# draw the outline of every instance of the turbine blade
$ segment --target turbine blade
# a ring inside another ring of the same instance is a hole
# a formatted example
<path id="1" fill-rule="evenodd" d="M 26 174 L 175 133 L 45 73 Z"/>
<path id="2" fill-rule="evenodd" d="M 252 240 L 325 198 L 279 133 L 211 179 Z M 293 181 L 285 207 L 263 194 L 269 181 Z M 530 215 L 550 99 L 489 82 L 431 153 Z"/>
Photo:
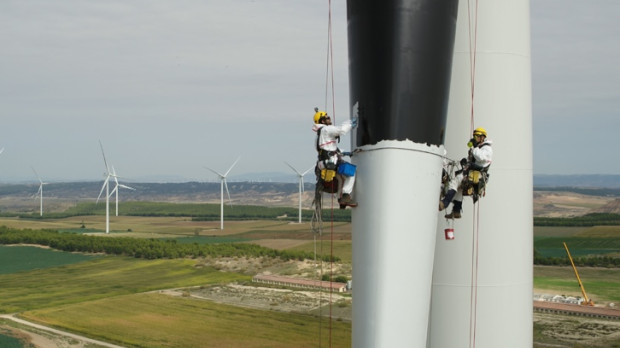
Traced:
<path id="1" fill-rule="evenodd" d="M 112 190 L 108 196 L 108 197 L 112 197 L 114 194 L 114 193 L 118 191 L 118 186 L 115 186 L 113 190 Z"/>
<path id="2" fill-rule="evenodd" d="M 35 167 L 31 167 L 31 168 L 37 177 L 40 182 L 41 184 L 42 182 L 41 177 L 39 176 L 37 172 L 34 168 Z"/>
<path id="3" fill-rule="evenodd" d="M 298 170 L 288 163 L 287 162 L 283 162 L 288 166 L 296 173 L 301 176 L 302 175 Z"/>
<path id="4" fill-rule="evenodd" d="M 228 174 L 237 163 L 240 159 L 240 156 L 231 166 L 228 170 L 224 175 L 225 176 L 229 175 Z"/>
<path id="5" fill-rule="evenodd" d="M 228 188 L 226 179 L 225 178 L 221 179 L 223 180 L 225 187 L 229 200 L 229 205 L 232 206 L 232 203 Z"/>
<path id="6" fill-rule="evenodd" d="M 210 168 L 206 167 L 204 168 L 212 172 L 217 175 L 221 178 L 225 177 L 224 175 Z"/>
<path id="7" fill-rule="evenodd" d="M 311 167 L 300 175 L 302 175 L 302 177 L 306 175 L 309 171 L 314 169 L 315 167 L 315 165 L 314 165 Z"/>
<path id="8" fill-rule="evenodd" d="M 117 185 L 120 186 L 120 187 L 132 190 L 136 190 L 136 189 L 126 185 L 121 184 Z"/>
<path id="9" fill-rule="evenodd" d="M 110 171 L 105 155 L 101 141 L 99 139 L 99 142 L 103 158 L 106 169 L 107 174 L 111 173 L 110 172 Z"/>
<path id="10" fill-rule="evenodd" d="M 99 199 L 100 199 L 104 189 L 108 183 L 109 179 L 109 175 L 104 181 L 104 182 L 100 191 L 100 193 L 97 199 L 96 203 L 98 203 Z"/>

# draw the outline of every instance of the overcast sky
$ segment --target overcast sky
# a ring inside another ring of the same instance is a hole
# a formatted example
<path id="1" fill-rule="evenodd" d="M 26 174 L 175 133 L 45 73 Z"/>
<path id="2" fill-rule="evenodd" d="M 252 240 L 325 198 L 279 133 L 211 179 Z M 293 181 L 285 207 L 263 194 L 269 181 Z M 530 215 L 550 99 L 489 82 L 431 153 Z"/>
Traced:
<path id="1" fill-rule="evenodd" d="M 205 166 L 224 173 L 238 157 L 242 157 L 230 174 L 290 171 L 284 160 L 303 171 L 314 165 L 314 136 L 310 129 L 314 106 L 327 107 L 338 123 L 348 117 L 348 84 L 345 0 L 332 1 L 335 97 L 334 108 L 326 86 L 328 2 L 277 0 L 180 0 L 176 1 L 128 0 L 87 1 L 3 0 L 0 4 L 0 145 L 6 149 L 0 156 L 0 182 L 36 180 L 33 167 L 45 181 L 101 180 L 105 168 L 98 141 L 102 142 L 108 161 L 128 181 L 168 178 L 172 181 L 213 181 L 217 179 Z M 620 0 L 531 0 L 533 82 L 534 174 L 620 174 L 618 130 L 620 126 L 620 23 Z M 345 138 L 342 148 L 348 148 L 349 141 Z"/>

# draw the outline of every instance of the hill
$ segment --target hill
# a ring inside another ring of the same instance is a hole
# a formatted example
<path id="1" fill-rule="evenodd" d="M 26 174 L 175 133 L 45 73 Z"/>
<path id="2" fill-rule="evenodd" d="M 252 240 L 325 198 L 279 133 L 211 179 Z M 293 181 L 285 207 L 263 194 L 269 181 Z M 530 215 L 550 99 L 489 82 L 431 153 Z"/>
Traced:
<path id="1" fill-rule="evenodd" d="M 620 196 L 620 188 L 576 187 L 535 187 L 533 192 L 534 216 L 558 217 L 583 215 L 593 212 L 614 212 L 613 205 L 602 208 Z M 220 203 L 220 182 L 184 182 L 182 183 L 126 183 L 136 190 L 120 189 L 119 201 L 167 202 L 176 203 Z M 296 207 L 299 199 L 298 195 L 299 187 L 297 183 L 236 181 L 228 183 L 230 198 L 225 194 L 227 204 L 242 205 L 258 205 L 278 207 Z M 63 183 L 51 183 L 44 186 L 44 212 L 61 212 L 79 202 L 95 202 L 101 190 L 102 182 L 68 182 Z M 36 195 L 39 184 L 31 184 L 0 184 L 0 211 L 35 212 L 39 210 L 39 199 Z M 315 183 L 305 183 L 302 204 L 306 209 L 312 205 Z M 117 197 L 111 197 L 112 202 Z"/>
<path id="2" fill-rule="evenodd" d="M 537 187 L 569 187 L 592 188 L 620 188 L 620 175 L 604 175 L 600 174 L 592 175 L 547 175 L 535 174 L 533 178 L 534 186 Z"/>
<path id="3" fill-rule="evenodd" d="M 612 201 L 601 207 L 594 209 L 593 212 L 599 213 L 603 213 L 620 214 L 620 199 L 616 199 Z"/>
<path id="4" fill-rule="evenodd" d="M 136 190 L 120 189 L 119 201 L 144 201 L 186 203 L 220 203 L 221 183 L 186 182 L 184 183 L 133 183 L 127 184 Z M 284 206 L 293 207 L 298 205 L 299 195 L 299 185 L 295 183 L 239 182 L 229 182 L 227 186 L 230 200 L 225 191 L 226 204 L 260 205 L 271 206 Z M 69 183 L 51 183 L 44 186 L 44 210 L 50 212 L 64 211 L 68 206 L 73 206 L 78 202 L 95 202 L 102 188 L 102 182 L 71 182 Z M 1 184 L 0 189 L 0 211 L 15 211 L 32 212 L 39 210 L 39 199 L 36 195 L 38 188 L 38 184 Z M 309 208 L 314 195 L 314 184 L 304 184 L 303 205 Z M 115 201 L 116 197 L 111 197 L 110 202 Z M 112 182 L 111 189 L 115 186 Z"/>

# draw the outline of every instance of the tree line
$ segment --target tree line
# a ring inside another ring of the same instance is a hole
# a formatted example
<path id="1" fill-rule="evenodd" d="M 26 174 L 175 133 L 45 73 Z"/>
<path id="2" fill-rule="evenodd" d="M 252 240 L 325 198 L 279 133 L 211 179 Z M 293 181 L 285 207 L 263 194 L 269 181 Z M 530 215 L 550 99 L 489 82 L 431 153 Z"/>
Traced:
<path id="1" fill-rule="evenodd" d="M 567 218 L 536 217 L 534 217 L 534 226 L 556 226 L 567 227 L 571 226 L 576 227 L 609 226 L 620 226 L 620 214 L 606 213 L 592 213 L 586 215 Z"/>
<path id="2" fill-rule="evenodd" d="M 194 221 L 216 221 L 220 219 L 220 204 L 196 203 L 176 203 L 133 201 L 123 203 L 119 210 L 119 215 L 130 216 L 167 217 L 189 217 Z M 225 206 L 225 215 L 228 220 L 272 220 L 297 221 L 299 212 L 297 208 L 285 207 L 272 207 L 252 205 L 236 205 L 232 206 Z M 77 216 L 105 215 L 105 204 L 87 203 L 79 203 L 63 212 L 55 213 L 47 213 L 42 217 L 37 213 L 2 213 L 0 216 L 11 217 L 17 217 L 25 219 L 58 219 Z M 322 217 L 324 221 L 351 222 L 351 210 L 329 209 L 324 209 Z M 312 218 L 313 210 L 302 210 L 302 219 L 308 221 Z"/>
<path id="3" fill-rule="evenodd" d="M 608 256 L 587 256 L 583 257 L 573 257 L 573 261 L 577 267 L 597 267 L 616 268 L 620 267 L 620 258 L 616 258 Z M 546 257 L 536 250 L 534 250 L 534 264 L 537 265 L 569 266 L 571 265 L 570 261 L 568 257 Z"/>
<path id="4" fill-rule="evenodd" d="M 111 238 L 69 233 L 63 233 L 52 230 L 21 230 L 0 226 L 0 244 L 31 244 L 47 246 L 58 250 L 70 252 L 101 253 L 147 259 L 163 259 L 209 257 L 261 257 L 278 258 L 284 260 L 313 260 L 315 255 L 311 252 L 280 250 L 271 249 L 248 243 L 223 243 L 201 244 L 197 243 L 187 244 L 179 243 L 175 240 L 167 239 L 142 239 L 126 237 Z M 322 260 L 326 262 L 339 261 L 339 258 L 328 255 L 323 255 Z"/>

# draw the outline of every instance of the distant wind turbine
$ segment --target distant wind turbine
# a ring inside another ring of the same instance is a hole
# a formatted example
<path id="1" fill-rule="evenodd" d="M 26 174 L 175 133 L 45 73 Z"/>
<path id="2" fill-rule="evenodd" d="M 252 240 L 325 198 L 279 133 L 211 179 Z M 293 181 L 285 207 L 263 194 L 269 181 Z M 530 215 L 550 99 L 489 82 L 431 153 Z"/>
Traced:
<path id="1" fill-rule="evenodd" d="M 44 215 L 43 214 L 43 185 L 49 184 L 44 182 L 43 182 L 41 178 L 38 174 L 34 168 L 32 168 L 33 171 L 37 177 L 40 183 L 38 191 L 36 195 L 39 195 L 40 197 L 40 216 Z M 0 149 L 0 153 L 4 150 L 2 149 L 1 151 Z"/>
<path id="2" fill-rule="evenodd" d="M 304 191 L 304 183 L 303 181 L 304 175 L 314 168 L 314 166 L 313 166 L 304 172 L 302 173 L 300 172 L 291 165 L 289 163 L 285 162 L 285 164 L 291 168 L 295 173 L 297 173 L 299 180 L 299 216 L 298 223 L 302 223 L 302 194 Z"/>
<path id="3" fill-rule="evenodd" d="M 225 229 L 224 228 L 224 188 L 225 186 L 230 202 L 230 196 L 227 185 L 226 178 L 226 177 L 239 160 L 241 158 L 238 158 L 231 166 L 225 174 L 222 174 L 210 168 L 206 168 L 220 177 L 221 185 L 221 209 L 220 213 L 221 217 L 221 230 Z"/>
<path id="4" fill-rule="evenodd" d="M 106 170 L 104 174 L 105 177 L 104 182 L 99 195 L 97 199 L 97 204 L 102 194 L 105 187 L 106 193 L 106 233 L 109 233 L 109 199 L 110 195 L 109 186 L 109 180 L 112 174 L 108 165 L 103 148 L 101 141 L 99 141 L 102 154 Z"/>
<path id="5" fill-rule="evenodd" d="M 112 170 L 111 177 L 113 177 L 115 182 L 115 186 L 111 193 L 111 194 L 115 194 L 116 206 L 116 216 L 118 216 L 118 206 L 119 199 L 118 197 L 119 195 L 118 190 L 119 192 L 119 187 L 122 188 L 130 189 L 131 190 L 135 190 L 134 188 L 121 184 L 120 184 L 118 180 L 119 176 L 117 176 L 114 166 L 112 166 Z"/>

